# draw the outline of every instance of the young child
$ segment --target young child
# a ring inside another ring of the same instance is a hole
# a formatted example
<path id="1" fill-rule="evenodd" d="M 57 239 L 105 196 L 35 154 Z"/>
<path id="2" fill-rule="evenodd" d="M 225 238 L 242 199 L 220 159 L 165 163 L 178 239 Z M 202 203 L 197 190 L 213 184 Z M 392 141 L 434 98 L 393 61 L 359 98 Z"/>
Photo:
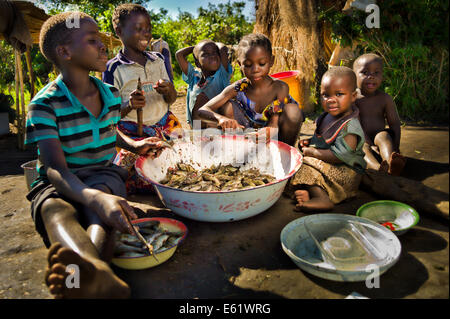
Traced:
<path id="1" fill-rule="evenodd" d="M 180 66 L 183 73 L 182 78 L 188 85 L 186 102 L 187 106 L 187 121 L 192 129 L 193 125 L 193 120 L 199 120 L 198 109 L 211 99 L 220 93 L 230 84 L 230 80 L 232 73 L 232 68 L 228 56 L 228 48 L 221 43 L 216 43 L 210 40 L 201 40 L 198 44 L 178 50 L 176 53 L 176 58 Z M 192 53 L 194 58 L 195 64 L 201 71 L 195 70 L 191 63 L 187 62 L 187 56 Z"/>
<path id="2" fill-rule="evenodd" d="M 138 134 L 137 115 L 136 109 L 142 109 L 143 115 L 143 136 L 169 137 L 172 132 L 182 127 L 179 121 L 169 110 L 169 106 L 176 100 L 177 94 L 169 74 L 172 74 L 170 60 L 166 59 L 158 52 L 151 52 L 145 51 L 152 37 L 152 29 L 150 16 L 146 9 L 138 4 L 121 4 L 114 10 L 112 21 L 114 29 L 122 42 L 123 48 L 114 59 L 107 62 L 107 69 L 103 74 L 103 81 L 114 86 L 119 89 L 122 99 L 121 115 L 123 119 L 119 122 L 118 129 L 135 140 L 139 138 Z M 152 186 L 138 178 L 134 169 L 134 163 L 136 159 L 134 155 L 122 150 L 119 154 L 115 162 L 129 170 L 129 178 L 127 182 L 127 189 L 128 193 L 151 191 Z M 139 77 L 142 85 L 142 91 L 136 89 Z"/>
<path id="3" fill-rule="evenodd" d="M 302 165 L 291 181 L 290 187 L 295 189 L 296 210 L 305 211 L 324 211 L 332 209 L 334 205 L 348 198 L 355 196 L 366 165 L 362 148 L 364 144 L 364 133 L 358 119 L 359 111 L 354 105 L 356 97 L 356 76 L 350 68 L 344 67 L 333 67 L 324 74 L 321 83 L 321 103 L 325 112 L 320 115 L 316 122 L 316 129 L 311 139 L 301 140 L 299 144 L 304 156 Z"/>
<path id="4" fill-rule="evenodd" d="M 250 34 L 243 37 L 238 46 L 237 59 L 245 78 L 227 87 L 218 95 L 212 99 L 199 109 L 199 114 L 202 119 L 214 122 L 223 129 L 252 128 L 273 128 L 279 133 L 279 140 L 292 145 L 296 142 L 304 116 L 297 103 L 289 94 L 289 87 L 285 82 L 270 77 L 269 72 L 274 62 L 270 40 L 262 34 Z"/>
<path id="5" fill-rule="evenodd" d="M 120 116 L 121 101 L 118 90 L 89 75 L 90 71 L 103 72 L 106 68 L 107 56 L 96 22 L 89 16 L 80 12 L 66 12 L 51 17 L 43 24 L 40 34 L 40 47 L 44 56 L 58 67 L 61 73 L 57 79 L 44 87 L 29 104 L 27 117 L 26 144 L 38 143 L 38 169 L 39 175 L 27 197 L 31 202 L 31 212 L 37 228 L 49 250 L 48 255 L 49 264 L 45 277 L 50 293 L 57 298 L 126 298 L 130 293 L 128 285 L 114 274 L 108 263 L 111 257 L 114 240 L 112 233 L 116 230 L 128 233 L 132 232 L 125 215 L 133 219 L 137 217 L 133 209 L 124 198 L 126 194 L 124 182 L 127 176 L 127 171 L 111 163 L 116 154 L 116 144 L 133 152 L 146 155 L 149 151 L 159 153 L 158 138 L 134 141 L 117 132 L 116 126 Z M 66 267 L 72 263 L 79 267 L 80 288 L 70 289 L 64 284 L 68 274 Z M 79 18 L 80 28 L 68 28 L 66 22 Z"/>
<path id="6" fill-rule="evenodd" d="M 399 149 L 401 134 L 400 121 L 395 104 L 390 95 L 378 90 L 383 80 L 383 62 L 382 58 L 375 54 L 364 54 L 356 59 L 353 65 L 353 69 L 357 77 L 358 93 L 356 104 L 359 109 L 361 124 L 365 133 L 366 143 L 364 146 L 365 158 L 369 168 L 377 170 L 383 170 L 393 175 L 400 175 L 405 165 L 406 160 L 400 153 Z M 374 150 L 379 151 L 382 162 L 377 159 Z M 385 128 L 386 120 L 389 126 L 389 130 Z"/>

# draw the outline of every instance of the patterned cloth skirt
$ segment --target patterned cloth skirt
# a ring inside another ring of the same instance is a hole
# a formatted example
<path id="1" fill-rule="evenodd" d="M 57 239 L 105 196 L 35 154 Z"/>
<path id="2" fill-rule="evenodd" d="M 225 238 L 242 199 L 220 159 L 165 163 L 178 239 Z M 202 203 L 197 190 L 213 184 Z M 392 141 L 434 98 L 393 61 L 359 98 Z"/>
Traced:
<path id="1" fill-rule="evenodd" d="M 291 194 L 302 185 L 314 186 L 318 186 L 326 191 L 331 201 L 335 204 L 337 204 L 349 198 L 356 196 L 362 177 L 363 176 L 345 164 L 336 165 L 330 164 L 318 159 L 311 157 L 304 157 L 303 162 L 299 170 L 292 178 L 289 185 L 289 190 L 288 194 Z"/>
<path id="2" fill-rule="evenodd" d="M 180 122 L 174 114 L 168 111 L 159 122 L 153 125 L 143 125 L 143 136 L 138 136 L 137 131 L 138 126 L 136 122 L 128 121 L 119 121 L 118 128 L 120 131 L 134 140 L 140 140 L 149 137 L 162 137 L 163 135 L 167 138 L 170 138 L 171 133 L 178 129 L 182 129 Z M 154 191 L 153 186 L 140 178 L 136 173 L 134 165 L 139 155 L 130 152 L 123 149 L 120 149 L 114 161 L 114 164 L 121 166 L 127 169 L 129 173 L 129 176 L 126 182 L 126 189 L 128 195 L 136 193 L 153 193 Z"/>

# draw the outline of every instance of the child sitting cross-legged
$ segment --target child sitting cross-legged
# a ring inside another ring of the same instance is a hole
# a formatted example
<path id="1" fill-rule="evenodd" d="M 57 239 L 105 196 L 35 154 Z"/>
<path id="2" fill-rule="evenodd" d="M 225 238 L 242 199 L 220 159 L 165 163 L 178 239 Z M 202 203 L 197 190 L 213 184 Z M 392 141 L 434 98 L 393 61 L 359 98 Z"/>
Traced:
<path id="1" fill-rule="evenodd" d="M 295 191 L 296 210 L 313 212 L 331 210 L 336 204 L 356 195 L 366 164 L 363 151 L 364 139 L 364 134 L 358 118 L 358 110 L 354 105 L 356 97 L 356 76 L 349 67 L 333 67 L 324 74 L 321 81 L 321 103 L 325 112 L 320 115 L 316 122 L 316 129 L 311 139 L 301 140 L 299 144 L 304 156 L 302 165 L 290 182 L 290 189 Z"/>
<path id="2" fill-rule="evenodd" d="M 35 180 L 27 197 L 31 202 L 31 212 L 37 229 L 48 248 L 48 268 L 44 279 L 51 293 L 57 298 L 129 298 L 130 290 L 127 284 L 115 275 L 109 264 L 114 246 L 114 231 L 133 233 L 127 217 L 134 219 L 138 217 L 125 199 L 126 194 L 125 183 L 128 171 L 111 163 L 116 155 L 116 145 L 138 154 L 156 156 L 161 152 L 161 140 L 153 137 L 136 142 L 118 132 L 116 127 L 120 117 L 121 98 L 117 89 L 89 75 L 90 71 L 103 72 L 106 68 L 107 56 L 96 22 L 89 16 L 81 12 L 66 12 L 51 17 L 43 24 L 40 34 L 40 47 L 43 55 L 59 69 L 61 74 L 38 93 L 29 104 L 27 117 L 26 144 L 38 143 L 38 167 L 39 177 Z M 79 270 L 80 288 L 66 287 L 67 265 L 76 265 Z M 66 21 L 80 19 L 80 28 L 68 28 Z"/>

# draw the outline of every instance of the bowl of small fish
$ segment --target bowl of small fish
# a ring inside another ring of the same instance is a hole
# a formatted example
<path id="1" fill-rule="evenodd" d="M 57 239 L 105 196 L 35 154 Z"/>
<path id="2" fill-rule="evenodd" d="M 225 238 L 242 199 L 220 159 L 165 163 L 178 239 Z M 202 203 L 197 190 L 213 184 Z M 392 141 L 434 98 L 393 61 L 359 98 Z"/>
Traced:
<path id="1" fill-rule="evenodd" d="M 357 216 L 369 219 L 387 228 L 398 236 L 405 233 L 419 222 L 419 215 L 415 209 L 408 205 L 400 202 L 389 200 L 379 200 L 367 203 L 363 205 L 357 210 L 356 215 Z"/>
<path id="2" fill-rule="evenodd" d="M 260 143 L 254 139 L 238 135 L 222 135 L 211 137 L 191 138 L 187 140 L 177 140 L 170 149 L 165 149 L 158 158 L 139 157 L 135 163 L 136 171 L 140 177 L 154 186 L 157 193 L 164 204 L 175 213 L 184 217 L 199 221 L 214 222 L 227 222 L 240 220 L 254 216 L 269 209 L 280 197 L 290 177 L 299 169 L 302 162 L 302 156 L 298 149 L 276 140 Z"/>
<path id="3" fill-rule="evenodd" d="M 144 269 L 154 267 L 163 263 L 173 256 L 178 246 L 184 241 L 187 234 L 187 228 L 182 222 L 170 218 L 157 217 L 153 218 L 145 218 L 133 220 L 132 223 L 137 227 L 139 232 L 145 239 L 152 249 L 152 254 L 148 249 L 137 237 L 133 235 L 116 232 L 114 255 L 112 259 L 113 264 L 121 268 L 132 270 Z"/>

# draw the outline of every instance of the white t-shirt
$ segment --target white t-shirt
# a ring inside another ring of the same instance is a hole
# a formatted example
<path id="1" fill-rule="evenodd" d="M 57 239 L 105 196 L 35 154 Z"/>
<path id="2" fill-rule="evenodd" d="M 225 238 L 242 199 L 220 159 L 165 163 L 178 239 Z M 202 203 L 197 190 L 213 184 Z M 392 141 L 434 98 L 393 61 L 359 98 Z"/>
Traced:
<path id="1" fill-rule="evenodd" d="M 108 62 L 107 69 L 104 74 L 103 78 L 104 82 L 114 85 L 119 91 L 122 98 L 122 106 L 127 105 L 131 94 L 137 87 L 138 78 L 140 78 L 146 102 L 143 111 L 143 121 L 145 125 L 152 125 L 157 123 L 166 114 L 169 109 L 169 105 L 164 99 L 163 95 L 159 94 L 153 87 L 160 79 L 170 81 L 162 54 L 151 52 L 143 52 L 147 57 L 145 67 L 133 61 L 128 60 L 120 51 L 117 56 Z M 137 112 L 133 110 L 122 120 L 125 120 L 137 122 Z"/>

